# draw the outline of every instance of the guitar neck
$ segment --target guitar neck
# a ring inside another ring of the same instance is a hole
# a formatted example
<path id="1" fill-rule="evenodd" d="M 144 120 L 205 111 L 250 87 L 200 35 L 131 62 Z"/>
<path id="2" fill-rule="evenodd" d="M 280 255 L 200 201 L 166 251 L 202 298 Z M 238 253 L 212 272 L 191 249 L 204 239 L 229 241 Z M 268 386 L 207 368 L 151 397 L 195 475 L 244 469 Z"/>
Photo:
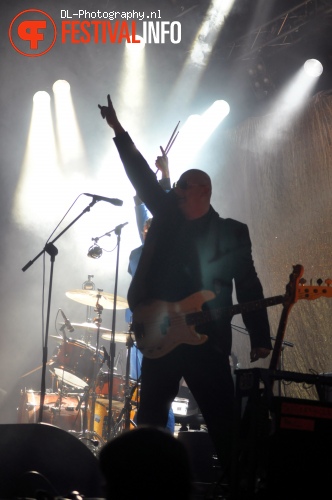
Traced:
<path id="1" fill-rule="evenodd" d="M 236 304 L 230 307 L 227 307 L 218 309 L 199 311 L 201 312 L 190 313 L 186 315 L 186 321 L 188 325 L 198 325 L 206 323 L 210 321 L 221 319 L 223 317 L 233 317 L 234 315 L 258 310 L 283 303 L 285 299 L 285 295 L 279 295 L 274 297 L 266 298 L 241 304 Z"/>
<path id="2" fill-rule="evenodd" d="M 278 329 L 274 346 L 270 362 L 269 369 L 272 370 L 277 370 L 280 357 L 282 349 L 282 345 L 286 329 L 289 314 L 293 304 L 285 305 L 282 311 L 279 323 Z"/>

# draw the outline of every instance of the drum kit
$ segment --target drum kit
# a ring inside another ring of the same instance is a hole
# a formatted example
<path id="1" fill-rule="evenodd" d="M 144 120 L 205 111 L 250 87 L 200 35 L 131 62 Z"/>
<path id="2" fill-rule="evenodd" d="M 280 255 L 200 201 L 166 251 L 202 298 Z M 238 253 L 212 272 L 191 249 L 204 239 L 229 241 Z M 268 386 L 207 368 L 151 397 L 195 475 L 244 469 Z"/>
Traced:
<path id="1" fill-rule="evenodd" d="M 74 434 L 81 440 L 96 454 L 105 443 L 125 430 L 137 426 L 134 421 L 139 402 L 140 382 L 130 378 L 130 350 L 134 343 L 130 333 L 117 333 L 100 326 L 102 309 L 112 309 L 114 305 L 114 296 L 101 290 L 87 290 L 81 289 L 65 292 L 70 299 L 94 308 L 98 315 L 92 322 L 72 323 L 62 314 L 65 320 L 60 329 L 61 335 L 51 337 L 60 340 L 48 364 L 50 371 L 56 382 L 57 392 L 47 390 L 44 399 L 42 422 L 50 423 Z M 40 405 L 40 393 L 31 390 L 22 393 L 18 413 L 18 423 L 37 422 Z M 105 340 L 125 343 L 127 348 L 126 375 L 118 375 L 105 348 L 99 348 L 99 336 Z M 65 332 L 66 327 L 70 331 L 78 329 L 96 337 L 95 347 L 85 341 L 68 338 Z M 117 296 L 116 309 L 128 309 L 127 300 Z M 107 370 L 102 370 L 103 363 L 107 363 Z"/>

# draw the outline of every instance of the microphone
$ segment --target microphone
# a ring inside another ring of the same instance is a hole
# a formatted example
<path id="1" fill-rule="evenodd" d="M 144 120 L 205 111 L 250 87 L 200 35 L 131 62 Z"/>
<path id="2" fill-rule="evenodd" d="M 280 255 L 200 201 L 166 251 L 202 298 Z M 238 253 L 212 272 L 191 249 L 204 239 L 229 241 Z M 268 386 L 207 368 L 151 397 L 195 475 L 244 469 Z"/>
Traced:
<path id="1" fill-rule="evenodd" d="M 116 233 L 118 231 L 122 230 L 123 227 L 129 223 L 127 222 L 122 224 L 121 224 L 115 227 L 114 232 Z"/>
<path id="2" fill-rule="evenodd" d="M 91 258 L 96 259 L 100 258 L 103 252 L 102 248 L 97 244 L 95 243 L 90 247 L 88 251 L 87 256 Z"/>
<path id="3" fill-rule="evenodd" d="M 108 202 L 112 204 L 117 206 L 121 206 L 123 205 L 123 201 L 119 199 L 113 198 L 109 198 L 101 196 L 88 193 L 82 193 L 85 195 L 93 198 L 94 200 L 99 201 L 103 201 Z"/>
<path id="4" fill-rule="evenodd" d="M 69 332 L 74 332 L 74 328 L 71 324 L 69 320 L 66 316 L 62 310 L 61 308 L 60 311 L 63 317 L 65 324 L 65 325 Z"/>

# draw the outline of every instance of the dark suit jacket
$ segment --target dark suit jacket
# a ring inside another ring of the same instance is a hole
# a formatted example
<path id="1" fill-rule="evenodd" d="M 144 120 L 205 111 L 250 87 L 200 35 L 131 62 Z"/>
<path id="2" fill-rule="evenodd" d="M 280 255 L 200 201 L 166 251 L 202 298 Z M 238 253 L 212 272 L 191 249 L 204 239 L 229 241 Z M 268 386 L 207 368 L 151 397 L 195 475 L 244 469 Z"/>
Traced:
<path id="1" fill-rule="evenodd" d="M 147 299 L 158 299 L 166 301 L 179 301 L 200 290 L 212 290 L 216 297 L 204 305 L 213 315 L 213 320 L 202 324 L 197 330 L 208 334 L 214 344 L 227 353 L 231 353 L 231 315 L 226 313 L 232 305 L 233 284 L 235 284 L 236 299 L 241 303 L 262 299 L 263 291 L 253 263 L 249 232 L 246 225 L 232 219 L 222 219 L 212 207 L 206 215 L 193 221 L 186 220 L 178 208 L 174 192 L 165 193 L 158 184 L 156 177 L 143 157 L 136 148 L 127 133 L 116 136 L 115 142 L 127 174 L 138 194 L 153 215 L 153 221 L 147 236 L 137 270 L 128 292 L 129 307 L 133 310 L 138 303 Z M 241 314 L 249 333 L 252 347 L 266 347 L 271 349 L 270 332 L 266 308 L 253 312 Z M 217 310 L 225 311 L 221 316 L 213 314 Z"/>

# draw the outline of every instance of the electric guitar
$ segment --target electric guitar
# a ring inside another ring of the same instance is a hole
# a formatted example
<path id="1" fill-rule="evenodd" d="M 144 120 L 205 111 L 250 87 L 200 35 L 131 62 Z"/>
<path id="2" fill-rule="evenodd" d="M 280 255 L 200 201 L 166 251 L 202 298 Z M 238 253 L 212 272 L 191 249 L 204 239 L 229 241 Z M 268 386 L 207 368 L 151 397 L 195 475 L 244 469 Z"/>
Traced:
<path id="1" fill-rule="evenodd" d="M 132 322 L 130 330 L 134 333 L 137 347 L 145 357 L 153 359 L 162 357 L 181 344 L 200 345 L 207 341 L 208 336 L 197 332 L 195 327 L 226 316 L 231 317 L 237 314 L 254 311 L 279 304 L 292 304 L 301 299 L 312 300 L 321 297 L 332 297 L 332 291 L 331 280 L 326 280 L 326 286 L 307 286 L 300 284 L 300 278 L 303 273 L 302 265 L 295 265 L 285 294 L 272 297 L 212 310 L 202 310 L 202 305 L 206 302 L 215 298 L 215 294 L 208 290 L 199 291 L 178 302 L 169 302 L 158 300 L 143 301 L 134 309 Z"/>

